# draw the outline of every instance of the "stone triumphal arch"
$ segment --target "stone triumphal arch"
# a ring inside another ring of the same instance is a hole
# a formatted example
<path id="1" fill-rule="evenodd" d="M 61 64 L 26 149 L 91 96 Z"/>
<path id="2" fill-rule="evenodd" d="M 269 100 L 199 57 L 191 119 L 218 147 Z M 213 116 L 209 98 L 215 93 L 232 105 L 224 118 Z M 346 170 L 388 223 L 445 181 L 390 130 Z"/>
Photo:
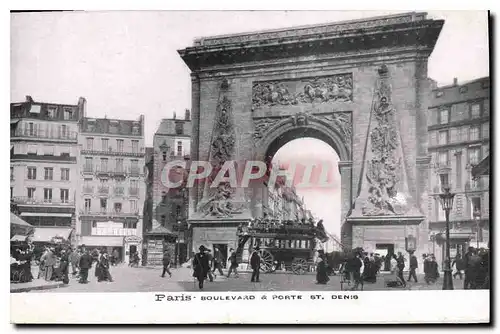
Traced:
<path id="1" fill-rule="evenodd" d="M 180 55 L 192 72 L 192 159 L 207 161 L 217 165 L 229 160 L 243 162 L 257 159 L 263 161 L 290 140 L 302 137 L 315 137 L 331 145 L 340 157 L 342 212 L 342 243 L 349 247 L 363 246 L 372 250 L 390 245 L 396 251 L 405 250 L 405 240 L 415 240 L 417 249 L 424 249 L 428 240 L 425 213 L 427 207 L 426 184 L 430 158 L 427 151 L 427 103 L 430 87 L 427 75 L 427 62 L 442 28 L 443 21 L 426 19 L 426 13 L 410 13 L 371 19 L 260 32 L 197 39 L 193 46 L 179 51 Z M 236 247 L 236 227 L 244 220 L 260 215 L 259 194 L 256 188 L 212 189 L 207 181 L 198 185 L 190 191 L 189 222 L 193 228 L 193 250 L 200 245 L 223 244 Z"/>

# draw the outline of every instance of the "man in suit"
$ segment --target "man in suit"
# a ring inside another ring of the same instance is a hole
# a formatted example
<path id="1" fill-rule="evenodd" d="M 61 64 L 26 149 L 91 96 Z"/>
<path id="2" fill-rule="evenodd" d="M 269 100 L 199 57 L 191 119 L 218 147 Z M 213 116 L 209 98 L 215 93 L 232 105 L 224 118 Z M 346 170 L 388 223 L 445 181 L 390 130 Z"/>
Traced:
<path id="1" fill-rule="evenodd" d="M 205 253 L 206 249 L 203 245 L 199 247 L 199 253 L 196 253 L 193 260 L 193 277 L 197 278 L 197 279 L 199 283 L 199 290 L 203 289 L 203 285 L 204 281 L 207 277 L 208 272 L 210 269 L 208 258 Z"/>
<path id="2" fill-rule="evenodd" d="M 88 274 L 89 270 L 92 266 L 93 262 L 93 258 L 90 254 L 88 250 L 84 248 L 83 250 L 83 254 L 80 258 L 79 262 L 80 272 L 80 278 L 79 283 L 84 284 L 88 283 Z"/>
<path id="3" fill-rule="evenodd" d="M 416 270 L 418 267 L 418 262 L 417 258 L 414 254 L 414 252 L 412 252 L 410 256 L 410 270 L 409 272 L 408 283 L 409 281 L 410 283 L 412 276 L 415 282 L 416 283 L 417 283 L 417 279 Z"/>
<path id="4" fill-rule="evenodd" d="M 259 278 L 260 270 L 260 265 L 261 259 L 259 250 L 261 249 L 257 246 L 254 250 L 251 256 L 250 260 L 250 264 L 253 271 L 252 273 L 251 282 L 260 282 Z"/>

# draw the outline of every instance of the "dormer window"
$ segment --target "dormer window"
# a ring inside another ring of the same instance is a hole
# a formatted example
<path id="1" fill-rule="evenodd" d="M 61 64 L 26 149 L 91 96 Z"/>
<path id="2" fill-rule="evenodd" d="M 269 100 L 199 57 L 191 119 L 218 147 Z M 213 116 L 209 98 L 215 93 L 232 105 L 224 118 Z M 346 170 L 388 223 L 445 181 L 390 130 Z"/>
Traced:
<path id="1" fill-rule="evenodd" d="M 70 108 L 64 108 L 64 120 L 71 120 L 73 117 L 73 110 Z"/>
<path id="2" fill-rule="evenodd" d="M 49 106 L 47 109 L 47 116 L 49 119 L 53 119 L 57 117 L 56 116 L 57 108 L 52 106 Z"/>

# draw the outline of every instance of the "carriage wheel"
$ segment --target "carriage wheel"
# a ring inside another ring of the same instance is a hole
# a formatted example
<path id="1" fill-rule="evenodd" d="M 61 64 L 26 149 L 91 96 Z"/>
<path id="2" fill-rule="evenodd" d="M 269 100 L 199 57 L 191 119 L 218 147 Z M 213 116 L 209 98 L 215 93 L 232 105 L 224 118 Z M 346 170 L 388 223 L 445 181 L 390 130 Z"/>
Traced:
<path id="1" fill-rule="evenodd" d="M 295 274 L 300 274 L 298 275 L 304 274 L 307 270 L 307 262 L 305 259 L 301 258 L 294 258 L 292 262 L 292 272 Z"/>
<path id="2" fill-rule="evenodd" d="M 261 260 L 260 265 L 260 269 L 261 271 L 266 273 L 270 273 L 275 271 L 274 260 L 274 256 L 268 251 L 264 249 L 263 250 L 259 250 Z"/>

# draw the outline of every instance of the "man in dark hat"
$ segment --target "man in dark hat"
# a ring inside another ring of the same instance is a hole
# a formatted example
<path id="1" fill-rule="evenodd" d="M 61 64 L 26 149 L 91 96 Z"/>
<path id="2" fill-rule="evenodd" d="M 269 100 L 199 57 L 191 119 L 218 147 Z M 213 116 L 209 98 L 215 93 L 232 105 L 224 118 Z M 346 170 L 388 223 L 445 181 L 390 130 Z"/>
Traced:
<path id="1" fill-rule="evenodd" d="M 80 278 L 79 283 L 85 284 L 88 283 L 88 274 L 89 270 L 92 266 L 93 259 L 88 250 L 83 245 L 82 247 L 83 255 L 80 257 L 79 262 L 80 274 Z"/>
<path id="2" fill-rule="evenodd" d="M 199 247 L 199 253 L 196 253 L 193 260 L 193 277 L 197 278 L 197 279 L 199 283 L 199 290 L 203 289 L 203 285 L 204 281 L 207 277 L 208 271 L 210 270 L 208 258 L 205 253 L 206 249 L 203 245 Z"/>
<path id="3" fill-rule="evenodd" d="M 227 277 L 229 278 L 231 273 L 234 271 L 236 277 L 238 277 L 238 270 L 237 272 L 238 264 L 236 251 L 232 248 L 231 247 L 230 252 L 231 254 L 228 260 L 230 263 L 230 267 L 228 271 Z"/>
<path id="4" fill-rule="evenodd" d="M 261 259 L 259 250 L 260 250 L 259 246 L 255 247 L 250 259 L 250 264 L 253 271 L 251 279 L 251 282 L 260 282 L 259 278 L 260 270 L 260 265 Z"/>

